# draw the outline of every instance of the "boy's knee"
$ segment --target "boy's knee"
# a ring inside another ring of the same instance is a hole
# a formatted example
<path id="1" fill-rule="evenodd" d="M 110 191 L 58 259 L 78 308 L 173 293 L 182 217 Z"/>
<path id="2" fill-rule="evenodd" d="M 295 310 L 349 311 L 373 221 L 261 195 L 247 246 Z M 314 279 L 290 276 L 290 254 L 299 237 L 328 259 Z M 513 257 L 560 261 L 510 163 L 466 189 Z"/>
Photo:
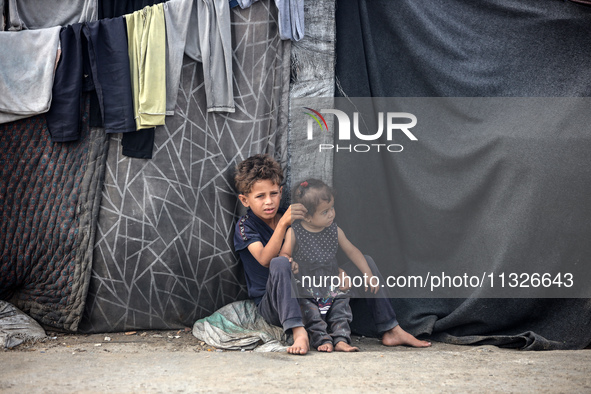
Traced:
<path id="1" fill-rule="evenodd" d="M 279 256 L 272 259 L 269 266 L 270 274 L 282 273 L 287 272 L 287 273 L 291 273 L 291 264 L 288 258 L 283 256 Z"/>

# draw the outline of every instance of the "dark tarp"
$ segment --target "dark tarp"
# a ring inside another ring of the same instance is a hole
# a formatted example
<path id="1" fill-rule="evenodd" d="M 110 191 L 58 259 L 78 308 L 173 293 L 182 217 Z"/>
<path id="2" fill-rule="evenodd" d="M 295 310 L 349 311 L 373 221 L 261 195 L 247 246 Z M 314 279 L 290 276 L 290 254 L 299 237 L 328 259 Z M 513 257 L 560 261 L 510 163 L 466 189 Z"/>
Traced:
<path id="1" fill-rule="evenodd" d="M 358 156 L 334 154 L 334 185 L 338 191 L 355 186 L 364 192 L 367 225 L 385 227 L 385 234 L 396 234 L 376 248 L 363 226 L 354 227 L 355 215 L 340 215 L 339 223 L 356 245 L 376 259 L 404 265 L 421 258 L 438 259 L 447 265 L 471 266 L 467 258 L 485 259 L 490 255 L 503 256 L 505 270 L 520 258 L 530 258 L 533 265 L 541 250 L 550 250 L 557 262 L 578 253 L 583 256 L 582 264 L 589 264 L 588 246 L 564 241 L 574 235 L 578 241 L 591 239 L 589 201 L 591 178 L 588 159 L 580 152 L 590 147 L 589 134 L 583 131 L 574 136 L 560 135 L 558 141 L 547 138 L 548 134 L 516 136 L 498 134 L 499 141 L 483 156 L 474 155 L 482 141 L 441 133 L 431 133 L 430 149 L 417 149 L 404 159 L 390 155 L 371 155 L 360 162 Z M 344 0 L 337 2 L 337 87 L 342 95 L 353 97 L 466 97 L 509 96 L 518 97 L 591 96 L 591 8 L 576 3 L 554 0 L 488 0 L 477 2 L 458 0 L 443 2 Z M 587 299 L 408 299 L 393 299 L 401 325 L 414 334 L 456 344 L 487 344 L 528 349 L 571 349 L 585 347 L 591 340 L 591 301 Z M 354 329 L 360 333 L 372 334 L 362 307 L 354 307 Z M 359 212 L 360 202 L 353 199 L 336 199 L 338 212 Z M 487 221 L 496 225 L 487 228 L 491 236 L 482 242 L 482 228 L 462 227 L 468 223 L 483 223 Z M 486 167 L 492 160 L 503 170 L 494 172 Z M 479 182 L 470 182 L 466 174 L 482 176 Z M 511 220 L 508 212 L 517 213 L 519 220 Z M 546 201 L 564 201 L 553 206 Z M 418 242 L 416 234 L 427 235 Z M 568 215 L 568 224 L 559 219 Z M 492 212 L 505 212 L 499 218 Z"/>

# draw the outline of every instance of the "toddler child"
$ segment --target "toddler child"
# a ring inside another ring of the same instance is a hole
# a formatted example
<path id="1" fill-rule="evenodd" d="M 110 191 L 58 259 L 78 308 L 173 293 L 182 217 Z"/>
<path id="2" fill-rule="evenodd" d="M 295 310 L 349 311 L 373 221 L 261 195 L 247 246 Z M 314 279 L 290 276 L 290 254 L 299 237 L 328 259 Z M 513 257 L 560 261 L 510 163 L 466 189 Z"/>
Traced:
<path id="1" fill-rule="evenodd" d="M 350 331 L 349 325 L 352 316 L 343 276 L 339 279 L 340 288 L 331 288 L 332 278 L 339 278 L 339 269 L 336 257 L 339 246 L 365 277 L 365 283 L 375 285 L 371 287 L 372 294 L 377 292 L 377 281 L 372 280 L 373 274 L 364 256 L 348 239 L 335 222 L 334 197 L 331 188 L 322 181 L 315 179 L 310 179 L 299 184 L 295 189 L 293 202 L 302 204 L 308 210 L 303 219 L 294 221 L 286 236 L 280 255 L 291 258 L 293 270 L 297 275 L 297 285 L 296 292 L 299 298 L 303 321 L 310 338 L 310 344 L 319 351 L 329 352 L 336 351 L 359 351 L 357 347 L 351 346 Z"/>

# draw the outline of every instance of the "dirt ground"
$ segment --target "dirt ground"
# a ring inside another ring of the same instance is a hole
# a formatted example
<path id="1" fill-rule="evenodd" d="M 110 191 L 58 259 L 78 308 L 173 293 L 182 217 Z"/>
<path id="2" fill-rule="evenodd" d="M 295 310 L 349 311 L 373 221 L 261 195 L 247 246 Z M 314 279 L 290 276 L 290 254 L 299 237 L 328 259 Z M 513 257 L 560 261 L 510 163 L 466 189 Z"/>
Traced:
<path id="1" fill-rule="evenodd" d="M 48 339 L 42 342 L 22 344 L 12 349 L 0 351 L 0 393 L 86 393 L 105 392 L 128 393 L 161 392 L 281 392 L 285 391 L 314 392 L 322 391 L 335 392 L 534 392 L 591 393 L 591 350 L 530 352 L 486 346 L 471 347 L 434 343 L 429 349 L 414 349 L 405 347 L 385 348 L 374 338 L 354 337 L 353 342 L 362 349 L 357 353 L 321 353 L 314 351 L 305 356 L 295 356 L 284 353 L 260 353 L 249 351 L 223 351 L 210 347 L 196 339 L 188 328 L 184 330 L 77 335 L 48 332 Z"/>

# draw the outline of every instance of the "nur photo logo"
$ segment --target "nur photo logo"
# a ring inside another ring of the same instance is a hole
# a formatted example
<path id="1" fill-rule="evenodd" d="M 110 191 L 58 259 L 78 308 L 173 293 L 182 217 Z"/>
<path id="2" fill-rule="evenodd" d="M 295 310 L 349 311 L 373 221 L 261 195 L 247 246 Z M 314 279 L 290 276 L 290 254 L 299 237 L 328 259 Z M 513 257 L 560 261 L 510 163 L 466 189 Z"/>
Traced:
<path id="1" fill-rule="evenodd" d="M 319 152 L 325 151 L 366 153 L 372 151 L 384 151 L 395 153 L 403 151 L 403 145 L 396 143 L 390 143 L 399 135 L 403 135 L 411 141 L 418 141 L 417 137 L 409 130 L 417 125 L 417 119 L 415 115 L 405 112 L 377 112 L 377 131 L 360 130 L 360 112 L 352 112 L 352 123 L 350 116 L 343 111 L 335 109 L 322 109 L 318 111 L 308 107 L 304 107 L 308 112 L 304 112 L 309 118 L 307 124 L 307 140 L 314 140 L 314 129 L 329 133 L 329 128 L 323 114 L 333 114 L 338 123 L 336 144 L 319 143 Z M 377 143 L 383 139 L 384 132 L 387 143 Z M 357 141 L 365 141 L 366 143 L 345 143 L 352 141 Z"/>

